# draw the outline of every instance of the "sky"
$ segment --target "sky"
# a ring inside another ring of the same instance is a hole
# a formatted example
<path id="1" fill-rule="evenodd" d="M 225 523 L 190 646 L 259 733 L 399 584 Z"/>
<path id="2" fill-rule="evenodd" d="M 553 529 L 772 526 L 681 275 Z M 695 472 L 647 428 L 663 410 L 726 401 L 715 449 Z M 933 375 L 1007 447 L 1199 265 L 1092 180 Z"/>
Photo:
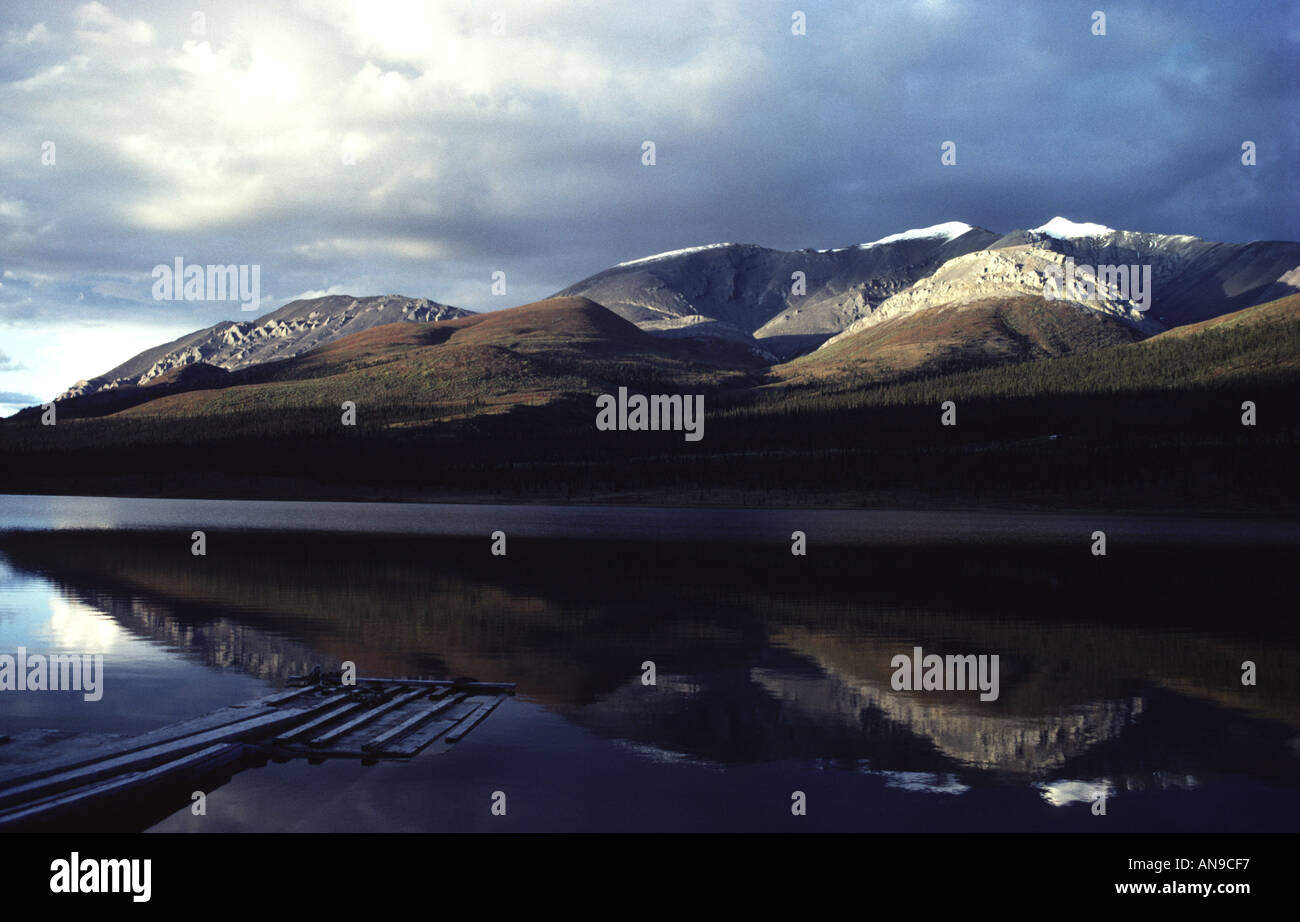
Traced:
<path id="1" fill-rule="evenodd" d="M 912 228 L 956 220 L 999 231 L 1038 226 L 1057 215 L 1129 230 L 1192 234 L 1213 240 L 1300 239 L 1300 5 L 1288 0 L 1009 3 L 996 0 L 588 2 L 573 0 L 388 2 L 58 3 L 7 0 L 0 11 L 0 414 L 44 401 L 149 347 L 224 319 L 248 320 L 302 296 L 397 293 L 481 311 L 540 299 L 616 263 L 667 250 L 726 240 L 792 249 L 848 246 Z M 261 302 L 254 312 L 231 300 L 158 300 L 154 267 L 184 263 L 259 266 Z M 1244 142 L 1255 143 L 1255 165 L 1241 163 Z M 955 164 L 940 162 L 946 141 L 955 144 Z M 1105 35 L 1096 34 L 1095 9 L 1105 13 Z"/>

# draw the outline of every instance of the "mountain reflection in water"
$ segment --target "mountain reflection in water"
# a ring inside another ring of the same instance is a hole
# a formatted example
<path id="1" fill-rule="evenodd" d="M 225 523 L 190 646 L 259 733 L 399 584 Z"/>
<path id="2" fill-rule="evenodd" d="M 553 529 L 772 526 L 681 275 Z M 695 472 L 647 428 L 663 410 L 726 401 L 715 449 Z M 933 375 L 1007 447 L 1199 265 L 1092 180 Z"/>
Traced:
<path id="1" fill-rule="evenodd" d="M 463 676 L 518 683 L 520 704 L 553 715 L 642 762 L 701 765 L 713 771 L 782 763 L 872 775 L 899 797 L 926 796 L 952 803 L 990 786 L 1027 792 L 1043 807 L 1084 812 L 1093 797 L 1169 790 L 1218 799 L 1207 815 L 1230 814 L 1239 828 L 1265 828 L 1279 819 L 1256 803 L 1270 802 L 1294 818 L 1299 714 L 1297 638 L 1283 623 L 1296 595 L 1293 547 L 1204 550 L 1168 548 L 1097 560 L 1081 546 L 979 547 L 819 547 L 798 559 L 780 539 L 768 546 L 614 541 L 511 539 L 507 558 L 491 557 L 488 540 L 260 532 L 210 535 L 207 557 L 191 557 L 186 533 L 54 531 L 0 534 L 5 571 L 0 592 L 0 643 L 91 652 L 106 623 L 126 637 L 135 652 L 115 668 L 113 649 L 106 650 L 106 699 L 90 717 L 69 697 L 4 711 L 4 732 L 64 724 L 82 731 L 135 732 L 177 719 L 176 707 L 158 704 L 159 689 L 199 712 L 251 696 L 231 679 L 255 680 L 254 695 L 318 664 L 328 669 L 353 660 L 362 674 Z M 1002 694 L 982 703 L 977 693 L 895 691 L 890 658 L 917 645 L 936 652 L 999 654 Z M 53 640 L 48 621 L 57 609 L 73 639 Z M 997 828 L 1042 828 L 1014 811 Z M 1241 663 L 1256 662 L 1259 685 L 1241 685 Z M 656 685 L 641 683 L 645 661 L 655 662 Z M 1249 792 L 1237 803 L 1221 801 L 1242 786 Z"/>

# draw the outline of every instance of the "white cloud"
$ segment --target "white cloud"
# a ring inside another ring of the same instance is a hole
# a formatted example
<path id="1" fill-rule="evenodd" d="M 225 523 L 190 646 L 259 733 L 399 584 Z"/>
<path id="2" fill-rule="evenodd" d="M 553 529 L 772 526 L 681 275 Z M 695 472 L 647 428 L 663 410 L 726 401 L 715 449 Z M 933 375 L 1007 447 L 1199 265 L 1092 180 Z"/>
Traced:
<path id="1" fill-rule="evenodd" d="M 333 238 L 313 241 L 309 243 L 297 245 L 292 248 L 295 254 L 312 261 L 331 261 L 341 256 L 355 257 L 376 254 L 386 254 L 402 260 L 432 260 L 446 255 L 442 248 L 429 241 L 416 238 L 392 238 L 372 239 L 350 238 Z"/>
<path id="2" fill-rule="evenodd" d="M 284 300 L 285 304 L 295 301 L 300 300 L 312 299 L 336 295 L 352 294 L 353 292 L 343 285 L 332 285 L 325 289 L 316 289 L 301 292 Z"/>
<path id="3" fill-rule="evenodd" d="M 116 321 L 109 326 L 87 311 L 79 311 L 75 325 L 56 322 L 21 327 L 0 326 L 0 336 L 8 353 L 25 367 L 24 371 L 5 376 L 4 388 L 30 392 L 43 401 L 53 399 L 77 381 L 104 372 L 146 349 L 179 336 L 191 329 L 191 324 L 183 322 L 165 325 Z"/>
<path id="4" fill-rule="evenodd" d="M 144 20 L 126 20 L 115 15 L 104 5 L 98 2 L 90 2 L 77 9 L 78 35 L 92 42 L 120 43 L 125 42 L 138 45 L 149 45 L 154 40 L 154 29 Z"/>
<path id="5" fill-rule="evenodd" d="M 26 30 L 12 30 L 7 32 L 5 40 L 6 44 L 22 46 L 40 44 L 48 41 L 49 33 L 45 23 L 41 22 L 34 25 Z"/>

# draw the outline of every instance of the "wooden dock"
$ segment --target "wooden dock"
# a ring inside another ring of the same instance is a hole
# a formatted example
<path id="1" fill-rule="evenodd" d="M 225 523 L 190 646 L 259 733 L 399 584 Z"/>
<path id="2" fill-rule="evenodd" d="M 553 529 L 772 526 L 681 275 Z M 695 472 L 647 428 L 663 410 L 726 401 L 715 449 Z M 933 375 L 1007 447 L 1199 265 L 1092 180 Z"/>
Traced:
<path id="1" fill-rule="evenodd" d="M 410 759 L 439 739 L 455 744 L 483 721 L 515 688 L 514 684 L 432 679 L 358 679 L 354 685 L 342 686 L 313 673 L 295 687 L 141 735 L 9 766 L 0 761 L 0 831 L 27 828 L 46 828 L 111 801 L 141 797 L 162 789 L 178 790 L 198 778 L 224 772 L 226 777 L 252 763 L 303 757 L 316 761 L 332 758 L 355 758 L 367 762 Z M 6 744 L 0 744 L 0 760 L 4 760 Z"/>

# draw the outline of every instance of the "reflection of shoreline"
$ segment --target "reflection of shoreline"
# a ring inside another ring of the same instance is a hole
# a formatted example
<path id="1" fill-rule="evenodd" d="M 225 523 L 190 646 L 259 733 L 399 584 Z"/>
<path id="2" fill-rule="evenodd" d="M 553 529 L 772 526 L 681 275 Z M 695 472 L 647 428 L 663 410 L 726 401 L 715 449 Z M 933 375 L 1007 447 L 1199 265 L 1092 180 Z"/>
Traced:
<path id="1" fill-rule="evenodd" d="M 750 577 L 754 550 L 697 559 L 671 546 L 658 557 L 620 557 L 618 549 L 573 544 L 538 551 L 526 541 L 512 543 L 508 562 L 482 553 L 443 554 L 448 546 L 315 536 L 227 536 L 213 556 L 196 561 L 176 536 L 57 534 L 21 541 L 12 552 L 17 565 L 41 573 L 134 633 L 214 668 L 243 670 L 275 684 L 318 663 L 329 669 L 350 658 L 367 674 L 464 676 L 520 683 L 521 695 L 600 735 L 657 751 L 722 763 L 825 758 L 867 761 L 873 771 L 972 772 L 1042 780 L 1087 761 L 1093 774 L 1120 777 L 1138 749 L 1122 733 L 1132 727 L 1140 744 L 1154 732 L 1142 722 L 1154 687 L 1180 699 L 1182 719 L 1210 714 L 1208 702 L 1249 703 L 1257 716 L 1286 720 L 1286 678 L 1250 697 L 1215 686 L 1215 670 L 1241 656 L 1249 641 L 1128 623 L 1108 610 L 1095 623 L 1061 615 L 971 613 L 951 602 L 857 604 L 846 599 L 862 578 L 856 571 L 794 587 Z M 890 655 L 915 643 L 938 649 L 1002 651 L 1005 681 L 1000 701 L 978 706 L 960 697 L 899 694 L 888 687 Z M 1157 769 L 1210 762 L 1200 744 L 1157 730 L 1152 750 L 1139 754 Z M 1244 753 L 1223 756 L 1248 766 L 1287 751 L 1252 716 L 1226 716 L 1247 742 Z M 1059 573 L 1032 568 L 1028 574 L 1000 572 L 992 588 L 1001 595 L 1041 597 Z M 1284 678 L 1294 650 L 1280 643 L 1259 653 L 1262 671 Z M 636 668 L 648 657 L 659 663 L 659 685 L 647 691 Z M 892 589 L 901 594 L 914 575 L 907 570 Z M 1125 600 L 1138 612 L 1144 599 Z"/>
<path id="2" fill-rule="evenodd" d="M 1099 743 L 1114 739 L 1142 715 L 1144 702 L 1141 697 L 1074 704 L 1055 716 L 1026 717 L 918 693 L 908 694 L 894 692 L 886 685 L 827 672 L 820 678 L 793 677 L 765 670 L 753 670 L 752 677 L 771 695 L 785 702 L 797 713 L 822 714 L 836 710 L 852 716 L 870 708 L 880 711 L 891 722 L 928 741 L 946 757 L 972 768 L 1036 777 L 1058 768 Z"/>
<path id="3" fill-rule="evenodd" d="M 808 758 L 869 759 L 874 767 L 895 768 L 906 763 L 933 773 L 964 769 L 1036 778 L 1043 778 L 1101 744 L 1118 738 L 1144 711 L 1141 697 L 1064 706 L 1060 714 L 1031 717 L 934 698 L 896 693 L 877 684 L 814 669 L 795 660 L 752 667 L 742 675 L 686 676 L 660 675 L 657 687 L 645 690 L 635 679 L 593 703 L 561 709 L 566 717 L 597 732 L 660 750 L 665 758 L 696 757 L 718 762 Z"/>
<path id="4" fill-rule="evenodd" d="M 955 548 L 994 543 L 1004 547 L 1054 545 L 1073 547 L 1103 520 L 1110 536 L 1131 546 L 1164 547 L 1175 545 L 1209 548 L 1294 547 L 1300 542 L 1300 520 L 1272 508 L 1243 517 L 1238 509 L 1192 515 L 1177 507 L 1142 513 L 1108 510 L 1043 511 L 1042 505 L 1006 509 L 972 504 L 946 505 L 928 502 L 877 506 L 761 503 L 729 505 L 713 500 L 658 505 L 634 501 L 639 494 L 612 496 L 610 502 L 513 503 L 506 501 L 385 501 L 368 497 L 345 500 L 252 498 L 198 499 L 184 497 L 17 494 L 0 494 L 0 536 L 47 531 L 92 529 L 112 533 L 180 531 L 199 521 L 211 530 L 350 537 L 363 535 L 466 539 L 481 537 L 500 527 L 513 536 L 533 539 L 634 542 L 648 540 L 730 545 L 763 544 L 766 534 L 785 536 L 797 527 L 824 545 Z M 753 497 L 752 490 L 734 495 Z"/>
<path id="5" fill-rule="evenodd" d="M 1113 740 L 1142 716 L 1146 704 L 1139 694 L 1105 694 L 1105 687 L 1089 689 L 1060 687 L 1041 674 L 1062 671 L 1061 665 L 1047 660 L 1048 649 L 1031 658 L 1001 643 L 1004 662 L 1013 671 L 1004 673 L 1003 698 L 998 702 L 982 702 L 975 694 L 956 692 L 901 692 L 893 689 L 886 665 L 911 639 L 877 634 L 848 643 L 836 635 L 793 627 L 780 631 L 774 639 L 818 664 L 819 676 L 794 678 L 755 670 L 755 679 L 772 695 L 804 709 L 857 714 L 870 707 L 958 763 L 978 769 L 1039 777 L 1109 740 Z M 1041 706 L 1044 684 L 1055 689 L 1049 709 Z M 968 629 L 977 627 L 972 618 L 967 620 Z M 982 645 L 990 642 L 976 631 Z M 1106 683 L 1117 689 L 1124 683 Z"/>
<path id="6" fill-rule="evenodd" d="M 305 674 L 321 658 L 311 648 L 277 633 L 224 616 L 199 619 L 181 617 L 167 605 L 138 596 L 127 599 L 105 592 L 76 592 L 77 599 L 84 604 L 111 617 L 127 631 L 211 668 L 226 670 L 234 668 L 279 687 L 289 676 Z"/>

